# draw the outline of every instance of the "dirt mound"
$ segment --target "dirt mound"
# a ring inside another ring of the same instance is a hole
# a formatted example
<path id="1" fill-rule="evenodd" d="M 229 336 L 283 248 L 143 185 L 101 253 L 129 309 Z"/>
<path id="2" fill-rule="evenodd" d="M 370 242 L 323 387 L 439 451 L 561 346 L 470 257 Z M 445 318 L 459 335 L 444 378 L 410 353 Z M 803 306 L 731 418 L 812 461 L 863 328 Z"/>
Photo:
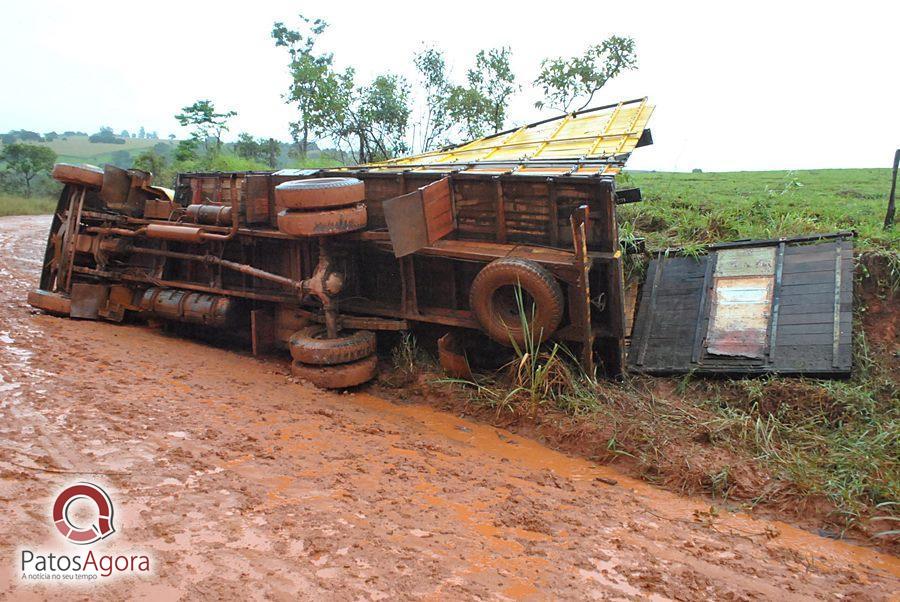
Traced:
<path id="1" fill-rule="evenodd" d="M 869 343 L 886 352 L 897 356 L 900 330 L 900 268 L 900 256 L 881 253 L 867 253 L 859 256 L 855 294 L 858 305 L 858 312 Z"/>

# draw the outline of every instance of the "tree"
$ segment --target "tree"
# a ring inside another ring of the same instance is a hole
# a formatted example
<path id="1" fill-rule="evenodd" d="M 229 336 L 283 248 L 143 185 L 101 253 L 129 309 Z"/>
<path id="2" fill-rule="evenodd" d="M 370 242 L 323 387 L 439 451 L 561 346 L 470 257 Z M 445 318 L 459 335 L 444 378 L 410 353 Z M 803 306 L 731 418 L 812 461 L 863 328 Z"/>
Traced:
<path id="1" fill-rule="evenodd" d="M 261 149 L 263 158 L 268 166 L 273 170 L 277 167 L 281 152 L 281 144 L 273 138 L 270 138 L 261 144 Z"/>
<path id="2" fill-rule="evenodd" d="M 332 69 L 333 55 L 329 53 L 317 53 L 314 48 L 320 36 L 328 28 L 328 23 L 320 19 L 310 19 L 300 14 L 300 26 L 295 30 L 288 29 L 282 22 L 275 22 L 271 34 L 276 46 L 286 48 L 290 57 L 289 68 L 292 78 L 292 83 L 285 97 L 286 102 L 296 104 L 300 116 L 298 121 L 291 124 L 292 135 L 298 147 L 301 158 L 305 158 L 309 148 L 310 134 L 321 134 L 336 125 L 335 115 L 340 111 L 341 77 Z"/>
<path id="3" fill-rule="evenodd" d="M 491 103 L 485 96 L 475 89 L 464 86 L 454 86 L 451 91 L 448 103 L 449 114 L 459 127 L 464 138 L 468 140 L 478 139 L 484 136 L 489 126 L 489 116 L 491 112 Z"/>
<path id="4" fill-rule="evenodd" d="M 409 102 L 410 88 L 404 77 L 391 74 L 379 75 L 362 93 L 360 101 L 360 117 L 367 130 L 367 161 L 386 159 L 409 151 L 406 141 L 406 132 L 410 114 Z"/>
<path id="5" fill-rule="evenodd" d="M 139 169 L 158 175 L 162 173 L 167 164 L 167 160 L 165 156 L 157 152 L 154 147 L 154 149 L 143 151 L 136 157 L 133 163 L 133 167 Z"/>
<path id="6" fill-rule="evenodd" d="M 19 175 L 24 179 L 27 197 L 31 195 L 31 181 L 40 173 L 49 173 L 53 166 L 56 159 L 56 153 L 50 148 L 45 146 L 22 143 L 14 143 L 9 145 L 5 145 L 0 153 L 0 161 L 4 162 L 10 170 Z"/>
<path id="7" fill-rule="evenodd" d="M 223 113 L 217 113 L 212 100 L 199 100 L 191 105 L 181 108 L 183 112 L 175 116 L 181 126 L 194 128 L 191 135 L 194 140 L 203 144 L 204 149 L 207 154 L 218 154 L 221 148 L 221 134 L 229 129 L 227 124 L 228 120 L 237 115 L 236 111 L 227 111 Z M 210 147 L 210 140 L 214 140 L 214 147 Z"/>
<path id="8" fill-rule="evenodd" d="M 494 132 L 502 130 L 506 116 L 506 109 L 510 96 L 520 88 L 515 82 L 515 77 L 510 65 L 510 58 L 511 52 L 509 47 L 502 47 L 497 49 L 481 50 L 477 53 L 475 67 L 467 71 L 467 77 L 470 88 L 482 96 L 486 101 L 488 111 L 485 117 L 487 126 Z"/>
<path id="9" fill-rule="evenodd" d="M 421 150 L 426 151 L 451 142 L 453 138 L 475 139 L 503 128 L 506 118 L 506 110 L 510 97 L 520 88 L 516 83 L 510 64 L 511 50 L 506 47 L 482 50 L 476 54 L 474 65 L 466 72 L 466 83 L 461 85 L 454 84 L 448 79 L 446 64 L 443 54 L 434 48 L 427 48 L 414 56 L 414 62 L 419 74 L 425 98 L 425 112 L 420 122 Z"/>
<path id="10" fill-rule="evenodd" d="M 126 169 L 131 167 L 133 160 L 128 150 L 117 150 L 112 153 L 110 159 L 110 163 L 121 168 Z"/>
<path id="11" fill-rule="evenodd" d="M 31 141 L 36 142 L 41 142 L 42 138 L 40 134 L 36 132 L 20 129 L 22 130 L 12 131 L 9 133 L 16 136 L 20 141 L 27 142 Z"/>
<path id="12" fill-rule="evenodd" d="M 125 140 L 116 136 L 114 133 L 112 128 L 107 126 L 102 126 L 99 132 L 88 137 L 89 142 L 96 143 L 125 144 Z"/>
<path id="13" fill-rule="evenodd" d="M 44 134 L 44 140 L 48 142 L 51 142 L 59 138 L 58 132 L 52 131 Z"/>
<path id="14" fill-rule="evenodd" d="M 253 160 L 257 159 L 260 155 L 261 148 L 259 143 L 248 133 L 245 132 L 238 135 L 238 140 L 234 145 L 234 153 L 240 157 Z"/>
<path id="15" fill-rule="evenodd" d="M 339 79 L 335 118 L 330 133 L 338 142 L 339 146 L 345 146 L 355 162 L 364 163 L 385 159 L 407 152 L 406 134 L 410 113 L 409 102 L 410 86 L 403 77 L 391 74 L 378 75 L 367 87 L 355 87 L 353 69 L 348 69 Z"/>
<path id="16" fill-rule="evenodd" d="M 140 139 L 145 139 L 146 137 L 146 132 L 144 127 L 140 125 L 137 136 Z"/>
<path id="17" fill-rule="evenodd" d="M 450 112 L 451 95 L 453 87 L 448 80 L 446 69 L 446 61 L 442 52 L 432 47 L 427 47 L 414 56 L 414 64 L 419 73 L 423 91 L 425 95 L 426 106 L 425 113 L 419 123 L 420 137 L 419 151 L 426 152 L 446 142 L 445 137 L 454 124 Z"/>
<path id="18" fill-rule="evenodd" d="M 467 85 L 450 86 L 446 109 L 450 118 L 457 126 L 461 135 L 466 139 L 475 139 L 502 129 L 506 119 L 506 111 L 510 96 L 519 89 L 510 65 L 511 52 L 508 46 L 496 49 L 481 50 L 476 54 L 475 65 L 467 71 Z"/>
<path id="19" fill-rule="evenodd" d="M 568 113 L 576 100 L 582 99 L 577 110 L 583 109 L 589 105 L 596 93 L 609 81 L 624 71 L 636 69 L 637 63 L 634 40 L 629 37 L 611 36 L 600 44 L 591 46 L 580 56 L 567 58 L 547 58 L 542 61 L 540 74 L 534 81 L 535 85 L 541 87 L 545 98 L 534 103 L 537 108 L 548 106 Z"/>
<path id="20" fill-rule="evenodd" d="M 120 133 L 119 136 L 124 139 L 130 138 L 131 137 L 130 133 L 126 130 L 123 129 Z"/>
<path id="21" fill-rule="evenodd" d="M 176 147 L 174 153 L 175 160 L 180 162 L 191 161 L 197 159 L 198 140 L 191 138 L 189 139 L 180 141 Z"/>
<path id="22" fill-rule="evenodd" d="M 241 133 L 237 141 L 234 146 L 234 153 L 240 157 L 251 160 L 265 162 L 269 167 L 273 169 L 277 166 L 281 151 L 281 144 L 272 138 L 264 139 L 266 138 L 255 139 L 248 133 Z"/>

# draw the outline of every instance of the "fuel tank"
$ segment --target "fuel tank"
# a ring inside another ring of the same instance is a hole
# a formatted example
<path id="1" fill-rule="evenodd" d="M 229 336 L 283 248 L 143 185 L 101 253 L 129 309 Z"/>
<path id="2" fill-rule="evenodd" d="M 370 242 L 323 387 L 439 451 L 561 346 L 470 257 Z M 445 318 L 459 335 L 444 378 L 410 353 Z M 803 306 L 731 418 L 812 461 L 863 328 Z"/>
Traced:
<path id="1" fill-rule="evenodd" d="M 204 293 L 157 287 L 153 287 L 146 290 L 140 300 L 140 306 L 142 310 L 156 317 L 168 320 L 210 326 L 216 328 L 226 328 L 237 324 L 240 310 L 240 302 L 228 297 Z"/>
<path id="2" fill-rule="evenodd" d="M 195 223 L 224 226 L 231 225 L 232 221 L 232 206 L 218 205 L 213 205 L 191 204 L 186 209 L 186 213 Z"/>

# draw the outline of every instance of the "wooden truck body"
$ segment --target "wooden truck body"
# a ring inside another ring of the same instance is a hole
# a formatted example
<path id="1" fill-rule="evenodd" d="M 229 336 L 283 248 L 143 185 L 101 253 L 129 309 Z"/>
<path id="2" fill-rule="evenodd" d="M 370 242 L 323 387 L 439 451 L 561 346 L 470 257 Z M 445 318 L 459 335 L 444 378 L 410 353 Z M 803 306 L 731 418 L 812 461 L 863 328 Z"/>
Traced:
<path id="1" fill-rule="evenodd" d="M 76 178 L 66 180 L 50 233 L 39 293 L 57 297 L 71 316 L 121 321 L 129 312 L 212 327 L 247 328 L 256 354 L 286 344 L 301 325 L 325 321 L 322 290 L 310 284 L 322 271 L 327 238 L 327 272 L 341 274 L 334 302 L 341 329 L 403 330 L 418 322 L 477 331 L 485 326 L 471 306 L 470 288 L 483 267 L 497 260 L 521 259 L 550 273 L 564 294 L 564 313 L 550 336 L 576 350 L 585 369 L 615 375 L 623 370 L 625 331 L 623 261 L 616 220 L 616 204 L 640 200 L 639 190 L 616 190 L 615 176 L 634 147 L 652 143 L 645 125 L 653 108 L 642 99 L 532 124 L 451 149 L 377 164 L 324 170 L 285 170 L 277 172 L 191 173 L 178 175 L 173 194 L 152 186 L 147 173 L 107 167 L 95 183 Z M 364 183 L 365 228 L 326 237 L 290 235 L 279 227 L 279 186 L 291 181 L 349 177 Z"/>

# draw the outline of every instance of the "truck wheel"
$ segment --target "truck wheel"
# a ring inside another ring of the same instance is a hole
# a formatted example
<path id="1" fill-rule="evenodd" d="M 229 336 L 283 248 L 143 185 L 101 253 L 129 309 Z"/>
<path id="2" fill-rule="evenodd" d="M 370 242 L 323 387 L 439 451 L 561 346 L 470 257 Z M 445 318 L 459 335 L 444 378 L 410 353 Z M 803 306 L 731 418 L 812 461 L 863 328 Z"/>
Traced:
<path id="1" fill-rule="evenodd" d="M 70 316 L 71 303 L 70 299 L 59 294 L 39 289 L 35 289 L 28 292 L 27 297 L 28 304 L 53 315 Z"/>
<path id="2" fill-rule="evenodd" d="M 292 364 L 292 376 L 305 380 L 321 388 L 332 389 L 340 389 L 355 386 L 371 380 L 375 376 L 377 369 L 377 356 L 371 355 L 367 357 L 353 362 L 328 366 L 310 365 L 295 361 Z"/>
<path id="3" fill-rule="evenodd" d="M 103 177 L 104 173 L 101 168 L 88 164 L 78 165 L 63 163 L 58 163 L 54 165 L 51 173 L 52 177 L 58 181 L 65 183 L 101 188 L 103 183 Z"/>
<path id="4" fill-rule="evenodd" d="M 275 188 L 275 195 L 276 205 L 283 208 L 296 209 L 325 209 L 356 204 L 363 201 L 365 197 L 365 183 L 354 178 L 329 177 L 290 181 L 282 183 Z"/>
<path id="5" fill-rule="evenodd" d="M 376 349 L 376 338 L 374 332 L 363 330 L 351 331 L 342 333 L 336 338 L 327 338 L 326 326 L 318 324 L 314 324 L 306 327 L 294 333 L 291 337 L 289 343 L 292 358 L 305 364 L 326 365 L 342 364 L 355 361 L 374 354 Z"/>
<path id="6" fill-rule="evenodd" d="M 322 211 L 283 210 L 278 213 L 277 222 L 279 231 L 292 236 L 302 237 L 332 235 L 351 232 L 364 228 L 367 223 L 367 212 L 364 204 L 358 204 L 354 206 Z"/>
<path id="7" fill-rule="evenodd" d="M 477 274 L 470 289 L 470 306 L 481 326 L 493 340 L 508 346 L 514 341 L 517 345 L 523 345 L 526 339 L 526 332 L 522 324 L 516 293 L 517 287 L 521 287 L 523 309 L 532 341 L 536 343 L 543 342 L 557 329 L 563 316 L 564 302 L 560 285 L 546 269 L 532 261 L 516 258 L 501 258 L 490 263 Z"/>

